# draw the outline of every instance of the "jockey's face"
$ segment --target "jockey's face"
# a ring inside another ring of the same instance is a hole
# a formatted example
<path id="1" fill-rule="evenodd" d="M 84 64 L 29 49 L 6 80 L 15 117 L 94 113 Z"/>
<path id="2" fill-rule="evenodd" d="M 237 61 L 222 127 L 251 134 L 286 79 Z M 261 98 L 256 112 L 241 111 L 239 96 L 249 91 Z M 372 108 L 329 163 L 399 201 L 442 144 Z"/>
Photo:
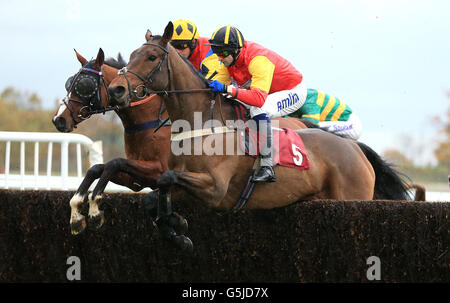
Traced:
<path id="1" fill-rule="evenodd" d="M 223 64 L 227 67 L 228 67 L 233 63 L 234 59 L 232 55 L 230 53 L 227 57 L 226 55 L 224 58 L 222 54 L 218 54 L 218 57 L 220 61 L 222 61 Z M 237 51 L 236 49 L 235 53 Z"/>
<path id="2" fill-rule="evenodd" d="M 186 48 L 181 50 L 180 49 L 176 49 L 178 52 L 179 53 L 184 57 L 187 58 L 189 57 L 191 51 L 189 47 Z"/>

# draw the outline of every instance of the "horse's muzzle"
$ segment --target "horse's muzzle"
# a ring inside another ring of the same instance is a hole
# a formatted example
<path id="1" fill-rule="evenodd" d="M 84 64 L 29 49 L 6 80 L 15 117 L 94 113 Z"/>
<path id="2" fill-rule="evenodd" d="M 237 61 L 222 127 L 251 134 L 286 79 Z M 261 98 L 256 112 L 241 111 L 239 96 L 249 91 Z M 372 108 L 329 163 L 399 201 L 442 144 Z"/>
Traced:
<path id="1" fill-rule="evenodd" d="M 66 119 L 63 117 L 58 117 L 54 119 L 52 119 L 52 121 L 58 131 L 66 133 L 66 132 L 70 132 L 70 128 L 69 130 L 66 126 Z"/>
<path id="2" fill-rule="evenodd" d="M 127 90 L 124 86 L 120 85 L 116 85 L 116 86 L 108 88 L 108 92 L 110 99 L 110 105 L 115 106 L 122 106 L 126 104 L 127 95 L 126 92 Z"/>

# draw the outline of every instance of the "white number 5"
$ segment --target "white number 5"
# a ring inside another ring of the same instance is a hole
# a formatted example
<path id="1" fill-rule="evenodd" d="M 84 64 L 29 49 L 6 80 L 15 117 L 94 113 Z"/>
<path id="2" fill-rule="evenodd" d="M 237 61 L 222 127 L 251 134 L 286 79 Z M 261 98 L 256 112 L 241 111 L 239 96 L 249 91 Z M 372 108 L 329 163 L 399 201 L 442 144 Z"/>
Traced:
<path id="1" fill-rule="evenodd" d="M 300 151 L 300 148 L 294 144 L 292 144 L 292 151 L 294 156 L 293 159 L 295 165 L 300 166 L 301 166 L 303 161 L 303 157 Z"/>

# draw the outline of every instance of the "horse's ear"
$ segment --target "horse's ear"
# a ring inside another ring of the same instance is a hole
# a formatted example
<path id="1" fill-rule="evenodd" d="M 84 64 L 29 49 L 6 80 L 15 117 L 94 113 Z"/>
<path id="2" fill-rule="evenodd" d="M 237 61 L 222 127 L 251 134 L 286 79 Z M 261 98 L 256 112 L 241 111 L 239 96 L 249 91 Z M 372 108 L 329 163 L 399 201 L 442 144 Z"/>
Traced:
<path id="1" fill-rule="evenodd" d="M 94 64 L 94 68 L 97 70 L 100 70 L 102 65 L 103 65 L 104 61 L 104 53 L 102 49 L 100 47 L 98 52 L 97 57 Z"/>
<path id="2" fill-rule="evenodd" d="M 173 35 L 173 31 L 174 27 L 172 22 L 170 20 L 164 31 L 164 33 L 162 37 L 161 42 L 165 48 L 166 44 L 171 41 Z"/>
<path id="3" fill-rule="evenodd" d="M 85 58 L 76 51 L 76 49 L 74 49 L 74 50 L 76 54 L 76 56 L 78 60 L 81 64 L 83 66 L 88 62 Z"/>
<path id="4" fill-rule="evenodd" d="M 145 38 L 147 42 L 151 40 L 152 40 L 153 35 L 152 34 L 152 33 L 148 28 L 147 31 L 145 35 Z"/>
<path id="5" fill-rule="evenodd" d="M 127 64 L 123 57 L 122 56 L 120 52 L 118 54 L 117 60 L 119 63 L 120 64 L 124 66 Z"/>

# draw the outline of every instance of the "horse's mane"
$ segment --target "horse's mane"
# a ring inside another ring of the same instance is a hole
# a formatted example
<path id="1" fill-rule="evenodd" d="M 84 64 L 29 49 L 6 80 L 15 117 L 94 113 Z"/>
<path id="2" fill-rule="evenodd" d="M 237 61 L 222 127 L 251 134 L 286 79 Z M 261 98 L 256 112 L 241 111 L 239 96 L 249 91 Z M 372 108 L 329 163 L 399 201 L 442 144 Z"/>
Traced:
<path id="1" fill-rule="evenodd" d="M 189 60 L 176 51 L 175 51 L 180 58 L 190 67 L 195 75 L 208 87 L 209 85 L 209 83 L 205 77 L 201 73 L 201 72 L 196 69 Z M 162 37 L 158 35 L 154 35 L 152 41 L 159 41 Z M 170 42 L 168 47 L 171 48 Z"/>
<path id="2" fill-rule="evenodd" d="M 176 52 L 183 60 L 185 62 L 190 66 L 194 73 L 195 74 L 199 77 L 206 86 L 209 86 L 209 82 L 207 80 L 200 71 L 197 70 L 188 59 L 180 54 L 181 53 Z"/>
<path id="3" fill-rule="evenodd" d="M 111 67 L 118 69 L 120 69 L 126 66 L 127 64 L 127 62 L 125 61 L 120 53 L 118 53 L 117 59 L 110 57 L 105 60 L 104 63 L 105 64 Z"/>
<path id="4" fill-rule="evenodd" d="M 117 69 L 120 69 L 126 66 L 127 64 L 120 53 L 119 52 L 117 59 L 110 57 L 106 59 L 105 58 L 104 64 Z M 93 69 L 96 60 L 94 59 L 93 59 L 86 63 L 84 67 Z"/>

